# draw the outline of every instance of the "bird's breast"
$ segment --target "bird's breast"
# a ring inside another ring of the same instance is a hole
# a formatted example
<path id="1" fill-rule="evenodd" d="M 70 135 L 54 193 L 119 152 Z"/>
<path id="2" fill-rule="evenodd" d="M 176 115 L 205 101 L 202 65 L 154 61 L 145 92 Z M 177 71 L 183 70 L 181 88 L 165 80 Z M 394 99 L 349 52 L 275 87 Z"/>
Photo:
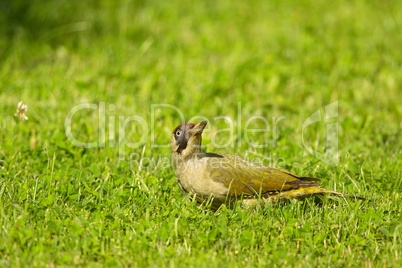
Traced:
<path id="1" fill-rule="evenodd" d="M 211 173 L 206 162 L 201 159 L 193 159 L 195 160 L 189 161 L 182 166 L 176 169 L 176 176 L 183 191 L 183 192 L 187 192 L 201 196 L 204 198 L 210 197 L 211 195 L 216 198 L 224 200 L 226 197 L 228 190 L 222 183 L 213 180 L 210 175 Z"/>

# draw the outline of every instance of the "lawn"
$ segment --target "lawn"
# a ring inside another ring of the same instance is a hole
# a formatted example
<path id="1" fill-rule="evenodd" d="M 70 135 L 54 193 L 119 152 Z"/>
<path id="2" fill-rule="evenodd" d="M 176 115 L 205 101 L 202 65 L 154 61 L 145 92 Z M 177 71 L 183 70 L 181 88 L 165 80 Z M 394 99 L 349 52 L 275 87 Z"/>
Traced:
<path id="1" fill-rule="evenodd" d="M 4 0 L 0 5 L 0 267 L 54 266 L 193 267 L 318 267 L 397 267 L 402 265 L 401 121 L 402 113 L 402 1 L 396 1 L 231 1 L 76 1 Z M 321 203 L 295 201 L 285 205 L 275 204 L 253 211 L 240 206 L 212 211 L 186 202 L 176 182 L 168 145 L 173 128 L 184 122 L 199 122 L 206 119 L 210 122 L 202 140 L 207 151 L 235 154 L 286 169 L 299 175 L 322 178 L 322 187 L 364 197 L 366 202 L 342 198 L 323 198 Z M 14 115 L 20 100 L 27 104 L 26 120 L 20 120 Z"/>

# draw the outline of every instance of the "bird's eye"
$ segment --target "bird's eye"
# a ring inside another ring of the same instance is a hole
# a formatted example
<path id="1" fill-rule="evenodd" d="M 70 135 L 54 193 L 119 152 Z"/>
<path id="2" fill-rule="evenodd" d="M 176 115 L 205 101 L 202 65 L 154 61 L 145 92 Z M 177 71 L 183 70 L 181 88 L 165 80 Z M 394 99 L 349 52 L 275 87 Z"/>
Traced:
<path id="1" fill-rule="evenodd" d="M 176 134 L 176 136 L 181 136 L 181 131 L 177 131 Z"/>

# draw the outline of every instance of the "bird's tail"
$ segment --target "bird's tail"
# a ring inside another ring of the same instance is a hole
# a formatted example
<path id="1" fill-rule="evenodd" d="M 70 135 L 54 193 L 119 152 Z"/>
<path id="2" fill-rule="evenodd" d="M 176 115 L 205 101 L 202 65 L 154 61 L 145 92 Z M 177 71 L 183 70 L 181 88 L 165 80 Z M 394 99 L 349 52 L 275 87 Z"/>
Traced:
<path id="1" fill-rule="evenodd" d="M 282 200 L 291 199 L 303 199 L 310 196 L 317 195 L 325 195 L 330 194 L 339 196 L 343 196 L 354 199 L 358 199 L 363 201 L 367 199 L 360 197 L 330 190 L 324 189 L 317 187 L 308 187 L 304 188 L 301 188 L 293 190 L 285 191 L 276 194 L 272 194 L 259 200 L 260 199 L 243 199 L 242 204 L 248 207 L 253 207 L 258 206 L 263 204 L 274 203 Z"/>
<path id="2" fill-rule="evenodd" d="M 324 189 L 317 187 L 308 187 L 306 188 L 301 188 L 293 190 L 285 191 L 282 192 L 277 194 L 278 195 L 271 196 L 267 199 L 272 199 L 272 201 L 283 198 L 291 198 L 298 199 L 303 198 L 314 195 L 322 195 L 331 194 L 340 196 L 344 196 L 349 198 L 362 200 L 363 201 L 367 199 L 360 197 L 343 193 L 331 190 Z"/>

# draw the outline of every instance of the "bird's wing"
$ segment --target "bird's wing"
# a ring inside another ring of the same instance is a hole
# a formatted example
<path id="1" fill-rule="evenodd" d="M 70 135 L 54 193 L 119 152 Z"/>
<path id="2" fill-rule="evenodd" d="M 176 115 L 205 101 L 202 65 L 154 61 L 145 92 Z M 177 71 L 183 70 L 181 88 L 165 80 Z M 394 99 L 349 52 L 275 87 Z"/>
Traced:
<path id="1" fill-rule="evenodd" d="M 312 181 L 319 181 L 319 179 L 304 177 L 299 177 L 287 171 L 267 166 L 249 161 L 235 155 L 219 154 L 205 154 L 204 160 L 208 168 L 208 175 L 213 181 L 223 183 L 228 189 L 228 195 L 255 195 L 260 193 L 264 194 L 275 193 L 297 189 L 320 186 L 321 185 Z"/>

